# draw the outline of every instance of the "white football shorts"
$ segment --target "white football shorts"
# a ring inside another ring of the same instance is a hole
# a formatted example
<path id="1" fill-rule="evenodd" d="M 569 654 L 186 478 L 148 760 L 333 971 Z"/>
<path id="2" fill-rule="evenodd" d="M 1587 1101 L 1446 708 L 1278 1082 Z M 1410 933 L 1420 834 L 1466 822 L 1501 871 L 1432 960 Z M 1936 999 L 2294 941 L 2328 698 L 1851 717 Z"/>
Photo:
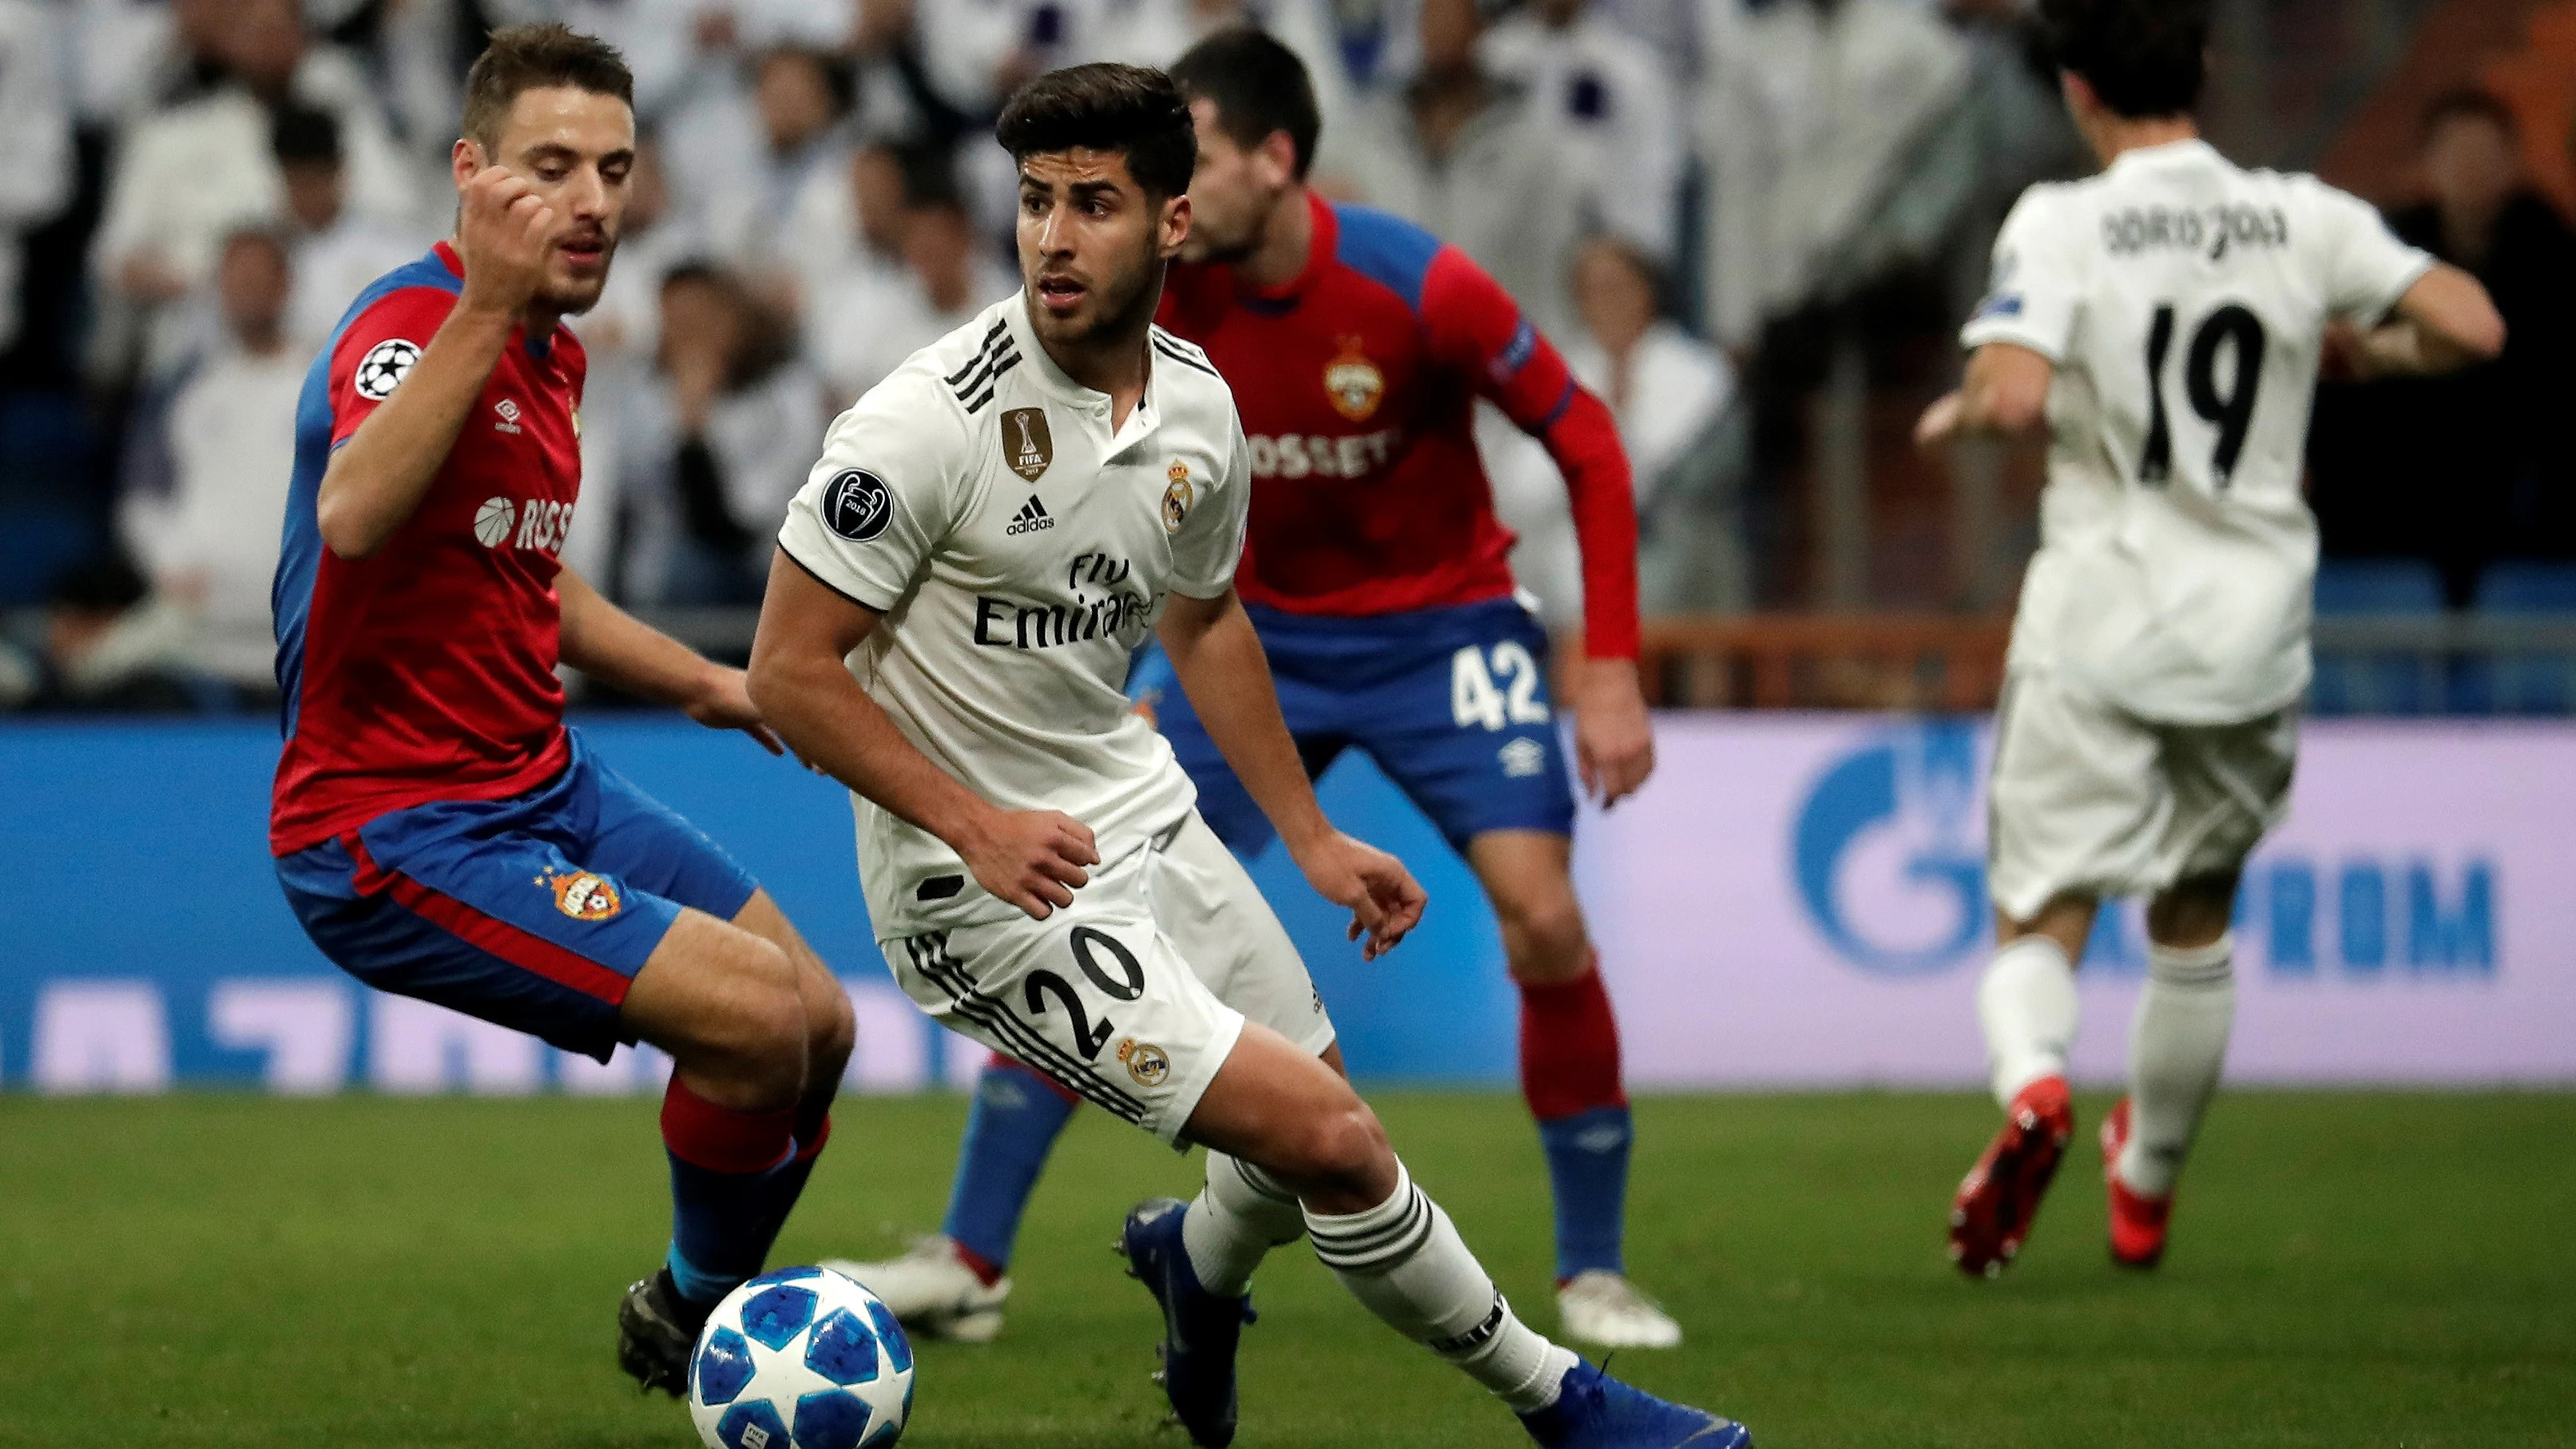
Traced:
<path id="1" fill-rule="evenodd" d="M 2210 726 L 2164 724 L 2141 719 L 2069 689 L 2047 674 L 2012 676 L 1998 711 L 1997 743 L 1990 781 L 1989 895 L 2007 918 L 2027 922 L 2058 895 L 2154 895 L 2182 880 L 2235 869 L 2286 815 L 2296 755 L 2296 713 L 2290 709 L 2242 723 Z"/>
<path id="2" fill-rule="evenodd" d="M 1297 951 L 1247 873 L 1194 810 L 1180 826 L 1145 848 L 1094 870 L 1071 904 L 1041 921 L 1019 918 L 881 942 L 898 983 L 922 1009 L 946 1026 L 1026 1064 L 1110 1113 L 1174 1143 L 1249 1019 L 1269 1027 L 1301 1048 L 1320 1055 L 1335 1039 L 1334 1029 Z"/>

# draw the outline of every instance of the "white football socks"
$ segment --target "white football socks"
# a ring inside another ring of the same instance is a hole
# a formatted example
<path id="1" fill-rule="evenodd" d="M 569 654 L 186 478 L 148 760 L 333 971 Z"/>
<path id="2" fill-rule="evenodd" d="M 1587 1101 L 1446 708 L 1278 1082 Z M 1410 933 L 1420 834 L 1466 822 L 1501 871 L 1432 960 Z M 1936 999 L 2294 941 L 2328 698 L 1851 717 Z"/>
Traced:
<path id="1" fill-rule="evenodd" d="M 2193 949 L 2149 944 L 2148 976 L 2133 1017 L 2130 1044 L 2131 1134 L 2116 1167 L 2119 1179 L 2135 1193 L 2150 1197 L 2169 1196 L 2207 1106 L 2216 1089 L 2232 1025 L 2236 994 L 2232 971 L 2232 936 L 2221 936 L 2215 943 Z"/>
<path id="2" fill-rule="evenodd" d="M 1256 1268 L 1272 1248 L 1295 1240 L 1305 1232 L 1303 1210 L 1294 1195 L 1257 1167 L 1212 1149 L 1206 1154 L 1207 1184 L 1192 1204 L 1182 1223 L 1183 1243 L 1201 1287 L 1221 1296 L 1239 1297 L 1246 1291 Z"/>
<path id="3" fill-rule="evenodd" d="M 1396 1188 L 1384 1203 L 1357 1214 L 1330 1216 L 1306 1212 L 1305 1220 L 1318 1256 L 1364 1306 L 1395 1330 L 1465 1371 L 1518 1413 L 1528 1414 L 1555 1402 L 1563 1376 L 1579 1362 L 1573 1353 L 1523 1325 L 1461 1239 L 1446 1213 L 1417 1188 L 1400 1168 Z"/>
<path id="4" fill-rule="evenodd" d="M 2074 967 L 2057 941 L 2041 933 L 2020 937 L 2000 948 L 1992 958 L 1978 990 L 1978 1010 L 1987 1049 L 1993 1090 L 1998 1104 L 2008 1108 L 2023 1088 L 2045 1077 L 2064 1075 L 2079 1019 Z"/>

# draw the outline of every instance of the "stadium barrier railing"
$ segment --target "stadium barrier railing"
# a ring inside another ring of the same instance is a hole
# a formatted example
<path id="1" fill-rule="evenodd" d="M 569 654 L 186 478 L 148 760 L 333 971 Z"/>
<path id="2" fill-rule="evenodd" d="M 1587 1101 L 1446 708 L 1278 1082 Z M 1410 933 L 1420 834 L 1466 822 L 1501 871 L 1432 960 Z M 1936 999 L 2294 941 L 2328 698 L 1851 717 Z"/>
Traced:
<path id="1" fill-rule="evenodd" d="M 1648 701 L 1663 708 L 1856 709 L 1951 713 L 1989 711 L 2000 693 L 2011 622 L 2000 616 L 1778 613 L 1663 617 L 1644 621 L 1640 662 Z M 2314 622 L 2318 671 L 2310 711 L 2329 715 L 2561 715 L 2576 713 L 2576 618 L 2452 614 L 2333 615 Z M 748 653 L 759 615 L 752 607 L 639 609 L 645 620 L 708 653 L 739 659 Z"/>

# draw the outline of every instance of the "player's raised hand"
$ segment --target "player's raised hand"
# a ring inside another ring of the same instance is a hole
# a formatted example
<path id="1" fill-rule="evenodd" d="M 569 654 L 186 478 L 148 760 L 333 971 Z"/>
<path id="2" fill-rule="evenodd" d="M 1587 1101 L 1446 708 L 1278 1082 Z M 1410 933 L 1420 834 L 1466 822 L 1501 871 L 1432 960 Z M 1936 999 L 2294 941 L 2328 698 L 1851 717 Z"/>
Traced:
<path id="1" fill-rule="evenodd" d="M 514 315 L 526 307 L 541 288 L 550 258 L 568 224 L 526 178 L 501 166 L 484 166 L 462 190 L 457 246 L 465 271 L 461 305 Z"/>
<path id="2" fill-rule="evenodd" d="M 1364 960 L 1374 960 L 1401 942 L 1419 921 L 1427 903 L 1427 894 L 1396 857 L 1335 830 L 1294 854 L 1312 887 L 1328 900 L 1354 911 L 1348 938 L 1362 942 Z"/>
<path id="3" fill-rule="evenodd" d="M 1608 809 L 1640 788 L 1655 767 L 1654 742 L 1636 662 L 1622 659 L 1587 660 L 1576 710 L 1576 749 L 1578 770 L 1585 791 Z"/>
<path id="4" fill-rule="evenodd" d="M 1072 817 L 1055 811 L 999 812 L 960 848 L 960 854 L 981 885 L 994 896 L 1008 901 L 1036 920 L 1046 920 L 1056 908 L 1072 905 L 1073 890 L 1089 883 L 1087 868 L 1101 862 L 1093 831 Z"/>

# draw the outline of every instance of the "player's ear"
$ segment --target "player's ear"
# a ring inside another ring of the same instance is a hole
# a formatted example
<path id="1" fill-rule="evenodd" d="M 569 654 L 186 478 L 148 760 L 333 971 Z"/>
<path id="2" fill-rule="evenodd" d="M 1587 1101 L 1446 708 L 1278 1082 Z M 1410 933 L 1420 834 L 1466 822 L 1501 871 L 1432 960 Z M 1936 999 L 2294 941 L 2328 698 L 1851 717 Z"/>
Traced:
<path id="1" fill-rule="evenodd" d="M 1272 131 L 1261 143 L 1259 153 L 1265 165 L 1264 183 L 1271 187 L 1283 188 L 1294 180 L 1296 173 L 1295 142 L 1285 129 Z"/>
<path id="2" fill-rule="evenodd" d="M 1162 258 L 1167 261 L 1177 257 L 1191 227 L 1193 214 L 1189 197 L 1185 192 L 1164 201 L 1162 208 L 1158 251 Z"/>
<path id="3" fill-rule="evenodd" d="M 460 191 L 482 170 L 489 164 L 482 145 L 472 138 L 461 138 L 454 143 L 451 156 L 451 168 L 455 183 Z"/>

